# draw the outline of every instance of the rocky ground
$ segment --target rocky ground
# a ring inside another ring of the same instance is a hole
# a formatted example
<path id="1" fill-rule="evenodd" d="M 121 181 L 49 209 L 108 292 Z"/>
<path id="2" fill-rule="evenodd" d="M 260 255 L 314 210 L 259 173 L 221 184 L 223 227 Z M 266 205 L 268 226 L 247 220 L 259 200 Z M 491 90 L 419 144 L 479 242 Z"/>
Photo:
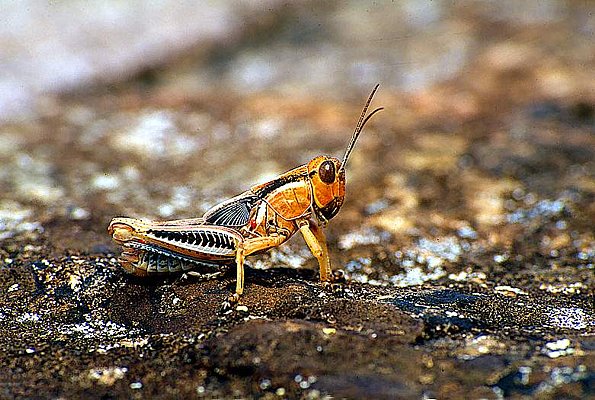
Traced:
<path id="1" fill-rule="evenodd" d="M 578 2 L 497 2 L 370 5 L 301 2 L 290 6 L 274 2 L 233 11 L 225 2 L 187 19 L 192 6 L 180 1 L 159 21 L 160 9 L 102 9 L 92 17 L 83 9 L 32 9 L 37 16 L 11 11 L 9 21 L 50 33 L 44 38 L 19 28 L 1 37 L 12 53 L 3 62 L 12 80 L 1 81 L 0 115 L 0 398 L 9 398 L 459 398 L 587 398 L 595 395 L 595 99 L 594 16 L 592 6 Z M 368 125 L 348 166 L 346 203 L 327 229 L 333 267 L 344 271 L 348 282 L 328 289 L 317 283 L 316 263 L 300 237 L 269 253 L 249 258 L 245 293 L 238 308 L 223 313 L 220 306 L 235 286 L 235 271 L 204 283 L 183 275 L 142 279 L 127 276 L 115 261 L 119 250 L 105 232 L 112 216 L 170 219 L 199 216 L 212 205 L 321 154 L 341 156 L 366 96 L 377 81 L 382 85 L 373 105 L 386 107 Z M 41 52 L 65 40 L 80 62 L 69 64 L 71 53 Z M 163 35 L 141 35 L 147 24 L 149 18 Z M 18 67 L 38 51 L 45 62 Z M 117 14 L 127 24 L 107 24 Z M 16 88 L 27 89 L 12 101 Z M 79 14 L 75 23 L 67 11 Z"/>

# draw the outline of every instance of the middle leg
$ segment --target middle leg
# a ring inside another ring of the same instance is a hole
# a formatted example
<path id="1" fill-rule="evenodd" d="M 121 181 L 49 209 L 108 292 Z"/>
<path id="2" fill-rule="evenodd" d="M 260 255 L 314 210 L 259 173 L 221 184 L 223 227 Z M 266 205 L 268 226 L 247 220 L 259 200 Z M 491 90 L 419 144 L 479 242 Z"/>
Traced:
<path id="1" fill-rule="evenodd" d="M 234 296 L 236 301 L 243 292 L 244 286 L 244 267 L 245 257 L 256 252 L 278 246 L 284 242 L 287 238 L 286 236 L 277 234 L 274 235 L 248 239 L 236 243 L 236 265 L 237 269 L 236 274 L 237 279 L 236 282 L 236 288 Z"/>

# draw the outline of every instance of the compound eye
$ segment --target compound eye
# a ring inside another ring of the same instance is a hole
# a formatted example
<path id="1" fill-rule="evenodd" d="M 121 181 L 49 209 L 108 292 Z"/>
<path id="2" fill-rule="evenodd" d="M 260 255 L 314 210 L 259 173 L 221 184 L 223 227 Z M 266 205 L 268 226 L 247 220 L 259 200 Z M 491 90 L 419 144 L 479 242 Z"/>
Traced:
<path id="1" fill-rule="evenodd" d="M 334 163 L 330 161 L 325 161 L 320 165 L 319 170 L 319 176 L 322 182 L 329 184 L 333 183 L 335 180 L 335 174 L 336 176 Z"/>

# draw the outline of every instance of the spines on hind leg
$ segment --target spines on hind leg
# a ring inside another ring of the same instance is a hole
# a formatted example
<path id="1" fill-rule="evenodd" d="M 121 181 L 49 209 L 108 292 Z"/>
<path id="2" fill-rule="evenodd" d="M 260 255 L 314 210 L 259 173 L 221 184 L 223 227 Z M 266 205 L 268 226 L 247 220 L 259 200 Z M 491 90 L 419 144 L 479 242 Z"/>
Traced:
<path id="1" fill-rule="evenodd" d="M 112 220 L 108 228 L 108 232 L 116 243 L 122 246 L 123 251 L 118 260 L 126 272 L 138 276 L 196 271 L 193 275 L 210 278 L 219 275 L 222 269 L 226 269 L 234 262 L 234 258 L 228 257 L 226 253 L 234 254 L 236 242 L 242 239 L 240 234 L 232 230 L 220 227 L 197 225 L 185 226 L 186 230 L 180 230 L 181 223 L 199 222 L 203 220 L 188 220 L 156 222 L 120 217 Z M 210 251 L 206 253 L 200 251 L 199 249 Z M 204 243 L 199 242 L 199 236 Z M 183 253 L 197 253 L 195 255 Z"/>

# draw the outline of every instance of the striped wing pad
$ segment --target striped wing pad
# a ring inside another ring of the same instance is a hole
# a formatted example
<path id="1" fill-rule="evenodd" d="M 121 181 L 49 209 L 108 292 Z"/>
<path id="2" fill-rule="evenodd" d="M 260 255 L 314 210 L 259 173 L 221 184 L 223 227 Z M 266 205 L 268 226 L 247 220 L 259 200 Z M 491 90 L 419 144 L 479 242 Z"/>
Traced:
<path id="1" fill-rule="evenodd" d="M 258 201 L 260 199 L 250 192 L 245 192 L 245 193 L 226 201 L 214 207 L 206 212 L 203 217 L 207 223 L 215 225 L 233 227 L 238 227 L 246 225 L 249 219 L 251 210 Z"/>

